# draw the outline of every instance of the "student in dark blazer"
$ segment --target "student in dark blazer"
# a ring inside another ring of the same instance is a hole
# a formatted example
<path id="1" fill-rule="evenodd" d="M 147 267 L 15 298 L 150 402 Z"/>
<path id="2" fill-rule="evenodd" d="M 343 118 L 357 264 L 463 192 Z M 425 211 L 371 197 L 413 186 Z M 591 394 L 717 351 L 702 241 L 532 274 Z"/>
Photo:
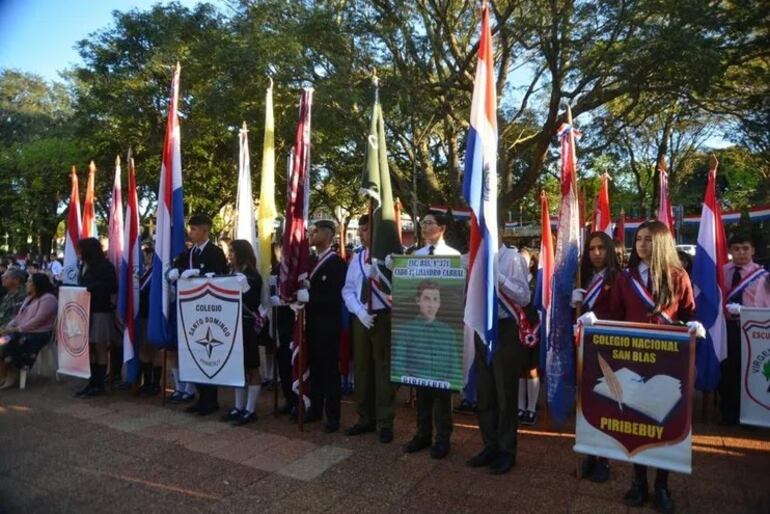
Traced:
<path id="1" fill-rule="evenodd" d="M 171 281 L 175 281 L 179 278 L 189 278 L 209 274 L 220 275 L 228 273 L 227 259 L 222 249 L 213 242 L 209 240 L 212 223 L 211 218 L 204 214 L 197 214 L 190 217 L 188 224 L 189 228 L 188 235 L 192 245 L 175 259 L 171 269 L 167 273 L 167 278 Z M 199 397 L 197 402 L 185 410 L 189 413 L 196 413 L 200 415 L 208 415 L 218 410 L 217 387 L 209 385 L 197 385 Z M 175 378 L 179 377 L 177 370 Z"/>
<path id="2" fill-rule="evenodd" d="M 306 331 L 309 349 L 309 362 L 311 387 L 310 392 L 311 404 L 306 421 L 320 420 L 325 412 L 326 418 L 325 432 L 329 433 L 338 431 L 340 420 L 341 380 L 339 368 L 340 340 L 342 325 L 342 290 L 345 280 L 347 267 L 342 258 L 330 247 L 336 233 L 335 224 L 328 220 L 319 220 L 310 229 L 310 242 L 317 250 L 315 262 L 309 276 L 309 291 L 304 289 L 298 291 L 297 300 L 306 303 Z"/>

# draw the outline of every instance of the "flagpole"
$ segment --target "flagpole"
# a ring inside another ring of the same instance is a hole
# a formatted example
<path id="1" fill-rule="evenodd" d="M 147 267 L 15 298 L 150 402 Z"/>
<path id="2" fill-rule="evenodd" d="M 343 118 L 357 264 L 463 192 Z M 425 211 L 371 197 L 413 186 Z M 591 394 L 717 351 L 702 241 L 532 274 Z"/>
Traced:
<path id="1" fill-rule="evenodd" d="M 577 174 L 577 164 L 574 132 L 573 119 L 570 104 L 566 103 L 567 123 L 570 128 L 569 132 L 570 148 L 570 158 L 573 170 L 572 177 L 572 185 L 574 193 L 579 196 L 578 191 Z M 576 282 L 579 286 L 581 283 L 581 266 L 578 264 L 576 276 Z M 578 302 L 576 305 L 576 312 L 577 316 L 580 316 L 582 312 L 582 302 Z M 582 254 L 582 242 L 581 240 L 578 246 L 578 262 L 580 262 L 580 258 Z M 581 234 L 583 231 L 583 221 L 581 217 Z"/>
<path id="2" fill-rule="evenodd" d="M 374 209 L 374 198 L 369 197 L 368 215 L 369 217 L 369 250 L 367 258 L 367 263 L 371 265 L 372 259 L 372 253 L 374 248 L 375 238 Z M 368 304 L 368 313 L 372 313 L 373 306 L 372 295 L 372 283 L 373 281 L 371 277 L 366 277 L 369 283 L 367 300 Z M 379 99 L 379 82 L 375 68 L 373 71 L 372 83 L 375 90 L 375 106 Z"/>

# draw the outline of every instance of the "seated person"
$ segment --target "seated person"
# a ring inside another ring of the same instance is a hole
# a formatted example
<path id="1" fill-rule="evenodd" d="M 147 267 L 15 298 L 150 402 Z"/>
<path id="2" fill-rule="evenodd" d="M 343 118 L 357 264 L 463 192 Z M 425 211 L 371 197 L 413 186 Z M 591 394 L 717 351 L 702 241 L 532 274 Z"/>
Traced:
<path id="1" fill-rule="evenodd" d="M 6 378 L 0 389 L 8 389 L 15 386 L 18 378 L 18 369 L 32 366 L 41 348 L 50 341 L 57 313 L 58 303 L 53 285 L 47 276 L 42 273 L 33 273 L 27 285 L 27 296 L 17 315 L 6 325 L 6 333 L 0 340 L 0 353 L 6 364 L 10 364 Z"/>

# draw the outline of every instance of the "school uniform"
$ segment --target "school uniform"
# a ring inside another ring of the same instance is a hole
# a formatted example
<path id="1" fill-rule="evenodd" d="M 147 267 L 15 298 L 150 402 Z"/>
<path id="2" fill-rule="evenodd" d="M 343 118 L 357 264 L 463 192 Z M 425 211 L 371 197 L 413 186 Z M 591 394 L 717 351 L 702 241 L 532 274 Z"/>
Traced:
<path id="1" fill-rule="evenodd" d="M 194 245 L 183 252 L 175 259 L 172 268 L 176 269 L 181 273 L 186 270 L 197 269 L 201 271 L 199 277 L 211 272 L 217 275 L 228 274 L 227 260 L 222 249 L 213 242 L 206 241 L 199 245 Z M 199 395 L 198 401 L 186 410 L 190 412 L 196 412 L 200 414 L 208 414 L 218 409 L 217 386 L 210 385 L 196 384 Z"/>
<path id="2" fill-rule="evenodd" d="M 726 312 L 727 346 L 727 357 L 720 365 L 719 402 L 722 424 L 735 424 L 739 422 L 740 404 L 741 346 L 740 316 L 733 316 Z M 733 261 L 723 267 L 724 284 L 728 287 L 727 299 L 726 303 L 736 303 L 748 306 L 755 305 L 757 296 L 762 294 L 761 288 L 767 274 L 761 266 L 753 262 L 738 267 Z"/>
<path id="3" fill-rule="evenodd" d="M 345 280 L 347 266 L 338 254 L 329 248 L 318 256 L 309 277 L 310 285 L 310 296 L 306 308 L 306 332 L 309 349 L 310 391 L 311 406 L 309 413 L 310 419 L 321 419 L 325 412 L 327 427 L 336 429 L 339 425 L 340 417 L 341 385 L 339 368 L 340 340 L 342 328 L 342 290 Z"/>

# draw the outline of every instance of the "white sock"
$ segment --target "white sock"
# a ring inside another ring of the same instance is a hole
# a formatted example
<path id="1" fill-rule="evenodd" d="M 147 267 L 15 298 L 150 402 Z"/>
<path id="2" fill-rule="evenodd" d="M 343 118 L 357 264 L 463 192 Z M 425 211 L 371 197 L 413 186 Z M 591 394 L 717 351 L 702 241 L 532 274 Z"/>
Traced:
<path id="1" fill-rule="evenodd" d="M 179 376 L 179 368 L 172 368 L 172 374 L 174 379 L 175 387 L 175 391 L 178 391 L 183 392 L 184 383 L 180 381 Z"/>
<path id="2" fill-rule="evenodd" d="M 249 385 L 247 389 L 247 399 L 246 410 L 249 414 L 255 412 L 256 404 L 259 394 L 261 387 L 260 385 Z"/>
<path id="3" fill-rule="evenodd" d="M 242 411 L 245 405 L 246 387 L 235 387 L 235 402 L 234 406 L 236 410 Z"/>
<path id="4" fill-rule="evenodd" d="M 527 393 L 526 380 L 521 378 L 519 379 L 518 394 L 518 408 L 521 410 L 526 410 L 526 395 Z"/>
<path id="5" fill-rule="evenodd" d="M 536 412 L 536 407 L 539 394 L 539 378 L 531 378 L 527 380 L 527 389 L 528 403 L 527 410 L 532 412 Z"/>
<path id="6" fill-rule="evenodd" d="M 183 388 L 183 392 L 185 392 L 188 394 L 195 394 L 196 390 L 195 386 L 193 383 L 187 382 L 180 382 L 180 383 Z"/>

